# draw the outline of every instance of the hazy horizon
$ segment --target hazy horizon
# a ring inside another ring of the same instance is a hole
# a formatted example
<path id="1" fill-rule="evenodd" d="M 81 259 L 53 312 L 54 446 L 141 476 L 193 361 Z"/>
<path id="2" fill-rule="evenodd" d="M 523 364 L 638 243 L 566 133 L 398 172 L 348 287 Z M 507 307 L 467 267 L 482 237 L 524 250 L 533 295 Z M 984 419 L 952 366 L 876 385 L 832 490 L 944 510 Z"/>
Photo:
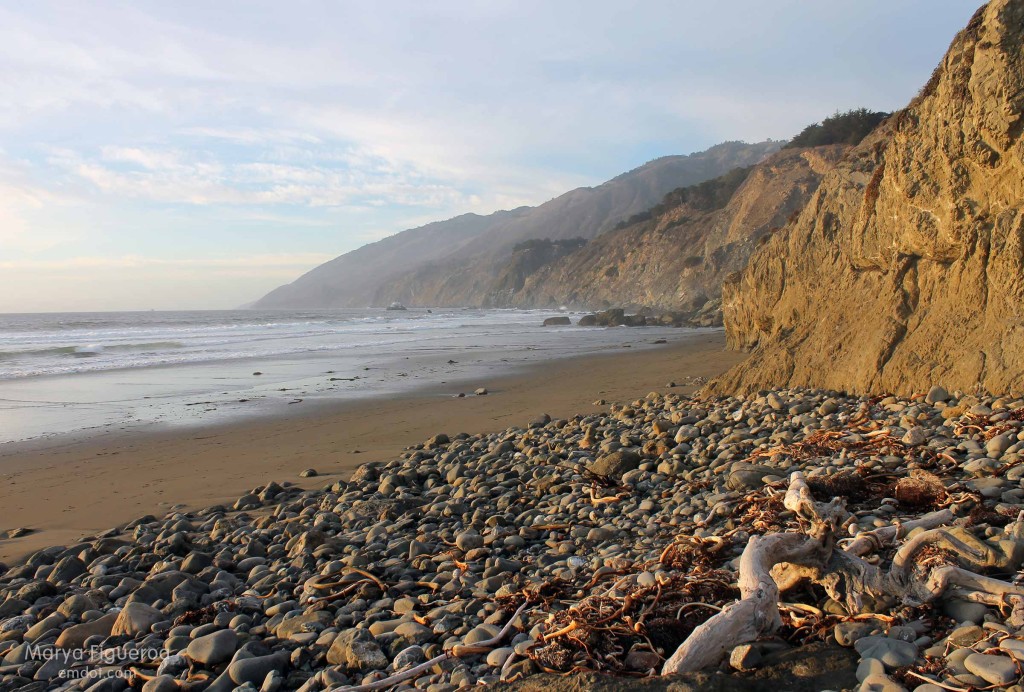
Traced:
<path id="1" fill-rule="evenodd" d="M 660 156 L 698 151 L 725 140 L 785 139 L 836 111 L 859 107 L 890 111 L 904 106 L 926 80 L 977 2 L 873 1 L 842 7 L 790 2 L 711 6 L 705 3 L 442 3 L 428 7 L 406 2 L 346 6 L 308 1 L 284 7 L 263 3 L 0 3 L 0 272 L 0 312 L 178 309 L 227 309 L 248 303 L 325 260 L 404 229 L 469 212 L 482 213 L 539 203 L 578 186 L 594 185 Z"/>

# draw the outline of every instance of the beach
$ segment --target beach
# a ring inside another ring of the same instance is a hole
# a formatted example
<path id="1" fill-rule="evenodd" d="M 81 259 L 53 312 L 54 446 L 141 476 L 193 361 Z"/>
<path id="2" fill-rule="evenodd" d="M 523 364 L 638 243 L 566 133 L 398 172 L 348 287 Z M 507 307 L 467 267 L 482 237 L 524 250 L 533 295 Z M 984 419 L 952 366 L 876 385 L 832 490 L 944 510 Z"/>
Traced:
<path id="1" fill-rule="evenodd" d="M 517 371 L 495 368 L 493 377 L 477 369 L 471 383 L 423 382 L 416 388 L 353 400 L 331 399 L 300 406 L 279 406 L 272 414 L 194 425 L 117 429 L 10 443 L 0 447 L 0 529 L 29 528 L 34 532 L 18 539 L 0 540 L 0 561 L 11 563 L 44 546 L 73 543 L 84 537 L 148 514 L 161 516 L 175 506 L 192 509 L 234 501 L 240 494 L 270 481 L 291 482 L 302 487 L 320 487 L 345 478 L 361 463 L 395 459 L 403 449 L 439 433 L 483 433 L 521 425 L 544 413 L 556 418 L 606 409 L 595 401 L 621 402 L 639 398 L 651 391 L 692 392 L 692 378 L 712 378 L 743 359 L 743 355 L 725 351 L 722 331 L 674 330 L 680 342 L 652 345 L 661 329 L 615 329 L 619 339 L 645 342 L 647 347 L 611 348 L 585 356 L 521 363 Z M 301 479 L 298 473 L 312 467 L 320 476 Z M 486 396 L 472 395 L 479 386 L 489 390 Z M 673 381 L 682 386 L 666 388 Z"/>
<path id="2" fill-rule="evenodd" d="M 637 677 L 672 676 L 672 689 L 822 690 L 1015 688 L 1024 638 L 1024 590 L 1013 580 L 1024 554 L 1020 453 L 1024 450 L 1024 399 L 951 393 L 938 385 L 911 399 L 849 395 L 821 389 L 776 389 L 743 396 L 693 396 L 687 386 L 742 358 L 723 354 L 720 334 L 705 333 L 662 348 L 551 361 L 487 383 L 487 394 L 460 398 L 419 393 L 281 420 L 252 421 L 161 440 L 127 435 L 122 449 L 81 446 L 50 455 L 46 477 L 18 477 L 16 483 L 90 498 L 50 525 L 33 555 L 3 571 L 2 689 L 181 689 L 290 689 L 310 692 L 416 688 L 442 692 L 507 682 L 503 690 L 668 689 Z M 48 491 L 18 500 L 45 523 L 60 506 Z M 71 515 L 98 529 L 86 540 L 60 526 Z M 816 581 L 823 589 L 782 589 L 792 578 Z M 859 612 L 864 594 L 884 605 L 885 613 Z M 129 495 L 138 506 L 130 523 L 119 517 Z M 892 568 L 869 561 L 874 554 L 894 554 Z M 616 675 L 612 679 L 567 676 L 581 670 Z M 295 484 L 308 464 L 324 474 Z M 169 508 L 180 497 L 195 504 Z"/>

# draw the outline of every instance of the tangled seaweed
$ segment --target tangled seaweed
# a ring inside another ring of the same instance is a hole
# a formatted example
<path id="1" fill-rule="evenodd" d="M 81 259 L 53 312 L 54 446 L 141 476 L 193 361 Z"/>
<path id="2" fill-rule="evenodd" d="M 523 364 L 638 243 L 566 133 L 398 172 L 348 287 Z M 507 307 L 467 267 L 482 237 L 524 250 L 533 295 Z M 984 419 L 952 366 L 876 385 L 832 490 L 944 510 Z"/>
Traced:
<path id="1" fill-rule="evenodd" d="M 734 572 L 697 566 L 686 573 L 677 572 L 660 578 L 652 586 L 640 586 L 633 582 L 630 587 L 616 588 L 627 579 L 621 579 L 609 589 L 586 597 L 567 609 L 550 612 L 544 624 L 544 634 L 538 645 L 530 650 L 529 657 L 547 672 L 566 672 L 583 669 L 630 674 L 646 674 L 647 670 L 628 670 L 624 656 L 633 651 L 649 651 L 662 657 L 677 646 L 700 624 L 738 596 Z M 672 558 L 677 561 L 684 554 L 681 548 Z"/>
<path id="2" fill-rule="evenodd" d="M 617 578 L 611 586 L 596 577 L 584 584 L 569 580 L 553 581 L 535 589 L 531 597 L 542 603 L 547 615 L 541 626 L 542 636 L 526 654 L 544 671 L 558 673 L 589 670 L 636 676 L 652 672 L 638 667 L 636 662 L 659 663 L 698 627 L 736 599 L 738 591 L 730 563 L 751 535 L 800 530 L 800 519 L 783 507 L 785 480 L 748 492 L 728 506 L 714 507 L 705 519 L 696 518 L 696 526 L 709 526 L 715 520 L 726 528 L 709 537 L 675 536 L 664 548 L 658 560 L 603 573 L 603 579 Z M 752 452 L 747 462 L 784 455 L 793 464 L 827 457 L 847 459 L 849 468 L 807 479 L 812 496 L 823 502 L 841 496 L 851 510 L 869 512 L 888 502 L 910 511 L 956 505 L 970 510 L 966 525 L 1004 526 L 1012 518 L 983 508 L 978 494 L 949 487 L 931 469 L 942 471 L 955 461 L 927 447 L 906 445 L 883 428 L 874 430 L 853 421 L 846 430 L 818 431 L 798 442 Z M 795 647 L 829 639 L 837 622 L 868 616 L 838 615 L 807 603 L 822 603 L 824 595 L 802 586 L 791 595 L 802 602 L 781 604 L 782 627 L 775 636 Z M 939 547 L 922 550 L 917 567 L 925 570 L 938 565 L 957 565 L 957 556 Z M 857 463 L 882 456 L 897 456 L 916 463 L 908 477 L 891 473 L 875 464 Z M 890 623 L 925 618 L 938 624 L 944 618 L 929 605 L 894 613 Z M 935 678 L 932 662 L 902 670 L 896 678 L 916 683 Z M 657 582 L 640 587 L 637 577 L 643 571 L 655 571 Z M 894 546 L 880 551 L 876 559 L 886 562 L 893 559 Z M 638 659 L 629 655 L 640 652 L 648 655 Z M 690 482 L 706 486 L 708 481 Z"/>

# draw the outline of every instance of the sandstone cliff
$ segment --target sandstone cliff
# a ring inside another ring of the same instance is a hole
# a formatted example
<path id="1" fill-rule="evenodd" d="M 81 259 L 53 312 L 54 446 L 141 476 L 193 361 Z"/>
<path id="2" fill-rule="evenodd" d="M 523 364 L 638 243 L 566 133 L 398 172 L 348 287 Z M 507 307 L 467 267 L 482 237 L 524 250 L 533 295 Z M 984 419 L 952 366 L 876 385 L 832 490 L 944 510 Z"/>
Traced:
<path id="1" fill-rule="evenodd" d="M 921 392 L 933 383 L 964 390 L 1017 391 L 1024 389 L 1024 214 L 1024 146 L 1021 141 L 1024 104 L 1024 0 L 992 0 L 956 38 L 923 92 L 903 111 L 890 118 L 843 159 L 825 178 L 798 218 L 759 249 L 745 270 L 725 283 L 723 305 L 730 346 L 754 350 L 749 360 L 712 385 L 717 391 L 754 390 L 765 386 L 806 385 L 859 392 Z"/>

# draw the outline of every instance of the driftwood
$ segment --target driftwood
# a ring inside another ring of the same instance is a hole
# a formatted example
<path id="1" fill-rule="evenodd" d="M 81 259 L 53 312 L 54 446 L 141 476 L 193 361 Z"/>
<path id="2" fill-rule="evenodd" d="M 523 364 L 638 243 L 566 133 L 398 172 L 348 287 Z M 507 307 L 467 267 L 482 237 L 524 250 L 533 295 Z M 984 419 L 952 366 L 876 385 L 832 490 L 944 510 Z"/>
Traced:
<path id="1" fill-rule="evenodd" d="M 963 562 L 980 568 L 1003 564 L 1019 557 L 999 554 L 992 546 L 954 529 L 938 528 L 952 522 L 953 514 L 948 510 L 933 512 L 913 521 L 858 534 L 842 549 L 837 538 L 853 519 L 839 498 L 827 503 L 815 501 L 801 472 L 793 473 L 783 505 L 798 516 L 804 531 L 751 537 L 740 558 L 738 583 L 741 598 L 696 628 L 664 664 L 662 675 L 695 671 L 717 664 L 736 646 L 773 633 L 782 625 L 779 609 L 780 593 L 806 578 L 822 586 L 831 598 L 844 605 L 851 614 L 862 613 L 865 600 L 917 606 L 948 595 L 989 604 L 1005 603 L 1008 596 L 1024 596 L 1024 587 L 981 575 L 941 560 L 920 560 L 921 551 L 939 549 L 956 554 Z M 903 538 L 912 530 L 922 529 L 900 545 L 887 570 L 866 561 L 863 557 Z M 1024 537 L 1024 512 L 1006 533 Z"/>

